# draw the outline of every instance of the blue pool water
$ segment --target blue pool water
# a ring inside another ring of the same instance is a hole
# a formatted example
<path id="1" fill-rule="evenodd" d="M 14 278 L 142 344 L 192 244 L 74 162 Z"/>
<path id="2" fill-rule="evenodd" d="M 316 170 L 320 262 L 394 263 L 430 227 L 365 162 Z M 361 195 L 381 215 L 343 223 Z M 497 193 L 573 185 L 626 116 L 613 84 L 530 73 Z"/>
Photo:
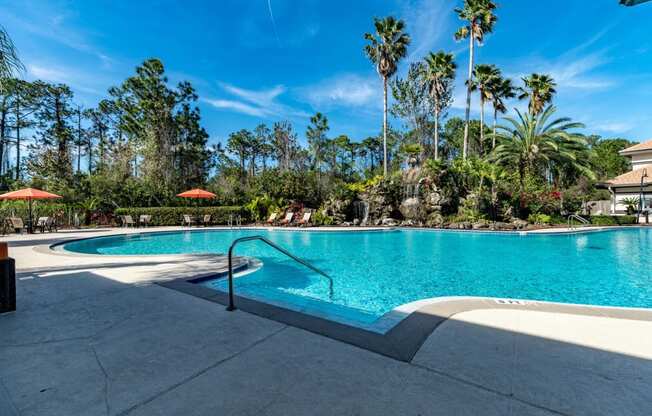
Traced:
<path id="1" fill-rule="evenodd" d="M 247 235 L 262 235 L 327 272 L 334 281 L 333 298 L 329 296 L 328 284 L 324 278 L 259 242 L 244 242 L 236 248 L 236 254 L 256 257 L 264 263 L 259 270 L 235 279 L 235 291 L 240 294 L 327 316 L 369 324 L 399 305 L 426 298 L 448 296 L 481 296 L 629 307 L 652 307 L 652 229 L 630 228 L 610 231 L 565 235 L 530 235 L 409 230 L 362 232 L 276 231 L 258 230 L 190 231 L 128 235 L 88 239 L 65 244 L 65 250 L 91 254 L 122 255 L 126 254 L 225 253 L 233 239 Z M 200 283 L 221 291 L 227 286 L 223 278 Z"/>

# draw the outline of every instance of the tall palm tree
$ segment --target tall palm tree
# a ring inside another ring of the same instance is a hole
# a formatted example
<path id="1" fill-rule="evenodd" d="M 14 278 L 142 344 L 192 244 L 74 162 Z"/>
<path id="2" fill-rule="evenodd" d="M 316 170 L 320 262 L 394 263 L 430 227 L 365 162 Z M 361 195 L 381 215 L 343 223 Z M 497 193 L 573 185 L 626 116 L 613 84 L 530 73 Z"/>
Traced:
<path id="1" fill-rule="evenodd" d="M 439 160 L 439 124 L 441 113 L 451 102 L 453 82 L 455 77 L 457 66 L 454 60 L 454 54 L 442 51 L 435 53 L 431 52 L 425 59 L 426 64 L 426 68 L 424 76 L 433 105 L 435 125 L 434 150 L 434 156 L 435 160 Z"/>
<path id="2" fill-rule="evenodd" d="M 505 100 L 515 97 L 515 89 L 510 78 L 503 78 L 499 75 L 490 85 L 489 87 L 493 109 L 493 121 L 492 150 L 496 145 L 496 133 L 498 112 L 503 114 L 508 110 L 505 104 Z"/>
<path id="3" fill-rule="evenodd" d="M 369 42 L 364 49 L 365 53 L 376 67 L 377 71 L 383 82 L 383 147 L 384 163 L 383 168 L 384 174 L 386 177 L 388 172 L 387 157 L 387 89 L 388 79 L 396 73 L 400 59 L 406 56 L 410 38 L 408 34 L 404 32 L 405 26 L 404 22 L 390 16 L 382 19 L 374 18 L 374 24 L 377 34 L 365 33 L 364 38 Z"/>
<path id="4" fill-rule="evenodd" d="M 491 87 L 500 77 L 500 71 L 495 65 L 479 64 L 474 68 L 471 86 L 472 91 L 478 91 L 480 98 L 480 148 L 482 149 L 484 145 L 484 107 L 486 102 L 491 100 Z"/>
<path id="5" fill-rule="evenodd" d="M 16 73 L 23 71 L 24 67 L 19 59 L 17 51 L 12 41 L 4 27 L 0 26 L 0 90 L 4 89 L 4 84 L 7 79 L 14 77 Z"/>
<path id="6" fill-rule="evenodd" d="M 502 165 L 515 167 L 519 176 L 519 190 L 522 198 L 525 187 L 526 174 L 540 172 L 552 162 L 567 164 L 583 170 L 585 161 L 578 157 L 582 149 L 586 149 L 586 141 L 582 135 L 571 130 L 584 127 L 583 123 L 573 122 L 568 118 L 561 118 L 549 121 L 556 110 L 554 106 L 549 106 L 539 114 L 523 114 L 516 109 L 518 118 L 506 117 L 507 125 L 498 127 L 497 137 L 499 145 L 495 148 L 491 159 Z"/>
<path id="7" fill-rule="evenodd" d="M 529 103 L 528 107 L 530 114 L 535 115 L 539 114 L 544 108 L 544 107 L 552 102 L 553 97 L 556 92 L 555 88 L 556 84 L 553 78 L 548 75 L 534 73 L 529 76 L 522 78 L 525 87 L 519 87 L 519 100 L 529 99 Z"/>
<path id="8" fill-rule="evenodd" d="M 467 87 L 466 107 L 463 150 L 463 158 L 467 157 L 468 150 L 469 128 L 473 70 L 474 64 L 474 51 L 475 43 L 482 44 L 485 34 L 492 32 L 494 26 L 497 20 L 497 16 L 493 13 L 497 6 L 492 0 L 464 0 L 464 4 L 462 8 L 456 8 L 455 11 L 458 15 L 460 19 L 465 21 L 465 25 L 458 29 L 455 35 L 455 40 L 469 39 L 469 61 Z"/>

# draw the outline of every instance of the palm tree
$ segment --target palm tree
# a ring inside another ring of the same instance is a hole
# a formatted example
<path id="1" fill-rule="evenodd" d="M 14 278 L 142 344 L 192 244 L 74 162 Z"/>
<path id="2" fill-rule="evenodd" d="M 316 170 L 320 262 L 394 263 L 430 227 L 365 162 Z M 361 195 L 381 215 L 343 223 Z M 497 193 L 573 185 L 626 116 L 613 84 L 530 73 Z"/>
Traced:
<path id="1" fill-rule="evenodd" d="M 489 86 L 492 104 L 494 112 L 493 119 L 492 150 L 496 145 L 496 136 L 497 119 L 498 113 L 505 113 L 507 110 L 504 100 L 515 97 L 515 91 L 511 79 L 507 78 L 503 78 L 499 75 Z"/>
<path id="2" fill-rule="evenodd" d="M 24 67 L 19 59 L 17 51 L 11 39 L 5 29 L 0 25 L 0 90 L 4 90 L 4 82 L 8 79 L 14 77 L 16 73 L 23 71 Z"/>
<path id="3" fill-rule="evenodd" d="M 530 114 L 535 115 L 539 114 L 547 104 L 551 103 L 553 97 L 556 92 L 555 88 L 556 84 L 553 78 L 545 74 L 540 74 L 534 73 L 529 76 L 522 78 L 525 87 L 519 87 L 519 100 L 529 99 L 529 106 L 528 106 Z"/>
<path id="4" fill-rule="evenodd" d="M 384 174 L 386 177 L 388 172 L 387 159 L 387 87 L 388 79 L 396 73 L 398 63 L 407 53 L 407 47 L 410 42 L 410 38 L 408 34 L 404 32 L 405 25 L 402 20 L 398 20 L 391 16 L 382 19 L 374 18 L 374 24 L 377 34 L 365 33 L 364 38 L 369 42 L 364 49 L 365 53 L 376 67 L 377 71 L 383 82 L 383 147 L 384 163 L 383 168 Z"/>
<path id="5" fill-rule="evenodd" d="M 499 142 L 498 146 L 495 148 L 491 159 L 502 165 L 516 167 L 519 177 L 519 190 L 522 198 L 525 188 L 525 179 L 527 174 L 534 173 L 543 167 L 547 167 L 551 162 L 568 164 L 580 169 L 584 170 L 584 161 L 577 157 L 580 150 L 586 148 L 586 142 L 583 136 L 570 130 L 584 127 L 583 123 L 573 122 L 568 118 L 560 118 L 549 122 L 556 109 L 552 105 L 539 114 L 523 114 L 516 109 L 518 118 L 506 117 L 507 126 L 498 126 L 496 136 Z"/>
<path id="6" fill-rule="evenodd" d="M 475 43 L 482 44 L 485 34 L 492 32 L 494 26 L 497 20 L 497 16 L 493 13 L 497 6 L 492 0 L 464 0 L 464 4 L 462 8 L 456 8 L 455 11 L 458 15 L 460 19 L 465 21 L 465 25 L 458 30 L 455 34 L 455 40 L 469 39 L 469 61 L 467 87 L 465 122 L 463 148 L 463 158 L 467 157 L 468 150 L 469 128 L 472 80 L 474 63 L 474 51 Z"/>
<path id="7" fill-rule="evenodd" d="M 480 146 L 481 152 L 484 145 L 484 108 L 485 102 L 491 100 L 491 85 L 495 83 L 500 76 L 500 71 L 495 65 L 479 64 L 475 66 L 473 73 L 473 79 L 471 85 L 472 91 L 479 91 L 480 99 Z"/>
<path id="8" fill-rule="evenodd" d="M 435 121 L 434 156 L 435 160 L 439 160 L 439 124 L 441 113 L 451 103 L 453 82 L 455 77 L 457 66 L 454 60 L 454 55 L 443 51 L 435 53 L 431 52 L 425 59 L 426 64 L 425 79 L 430 96 L 433 102 L 434 117 Z"/>

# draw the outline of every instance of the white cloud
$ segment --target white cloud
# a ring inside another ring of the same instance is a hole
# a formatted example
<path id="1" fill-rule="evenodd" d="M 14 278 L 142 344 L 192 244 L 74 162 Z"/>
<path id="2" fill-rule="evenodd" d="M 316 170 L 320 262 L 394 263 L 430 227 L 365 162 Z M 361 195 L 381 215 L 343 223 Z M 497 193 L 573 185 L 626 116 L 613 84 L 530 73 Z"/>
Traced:
<path id="1" fill-rule="evenodd" d="M 99 89 L 87 86 L 98 79 L 92 77 L 74 68 L 71 68 L 42 64 L 27 63 L 27 72 L 32 78 L 54 83 L 60 83 L 69 85 L 72 89 L 95 95 L 101 95 Z"/>
<path id="2" fill-rule="evenodd" d="M 438 0 L 411 0 L 406 2 L 402 14 L 411 37 L 411 44 L 409 50 L 409 55 L 406 61 L 410 62 L 421 59 L 436 47 L 443 35 L 450 36 L 451 30 L 449 26 L 449 19 L 457 2 Z"/>
<path id="3" fill-rule="evenodd" d="M 217 108 L 224 109 L 228 109 L 248 115 L 261 117 L 266 115 L 265 112 L 258 108 L 239 101 L 219 99 L 205 99 L 204 101 L 208 103 Z"/>
<path id="4" fill-rule="evenodd" d="M 233 97 L 228 99 L 220 98 L 213 98 L 202 100 L 216 108 L 230 110 L 244 114 L 259 117 L 307 117 L 310 115 L 303 111 L 279 102 L 278 98 L 286 92 L 286 88 L 282 84 L 269 89 L 255 90 L 246 89 L 225 83 L 219 83 L 220 87 L 227 93 Z"/>
<path id="5" fill-rule="evenodd" d="M 378 77 L 364 77 L 354 74 L 346 74 L 325 80 L 316 84 L 298 89 L 300 95 L 315 108 L 331 108 L 335 106 L 356 107 L 368 106 L 370 105 L 377 106 L 382 104 L 382 94 L 380 81 Z"/>
<path id="6" fill-rule="evenodd" d="M 610 133 L 625 133 L 631 131 L 632 125 L 628 123 L 620 122 L 604 122 L 602 123 L 597 123 L 592 125 L 591 127 L 599 131 Z"/>

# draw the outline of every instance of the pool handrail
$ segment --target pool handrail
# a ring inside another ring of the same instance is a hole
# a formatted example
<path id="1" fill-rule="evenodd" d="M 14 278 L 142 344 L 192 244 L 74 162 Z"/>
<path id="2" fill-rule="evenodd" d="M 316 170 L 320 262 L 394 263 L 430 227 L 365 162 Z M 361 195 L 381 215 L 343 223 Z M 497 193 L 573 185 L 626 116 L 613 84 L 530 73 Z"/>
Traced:
<path id="1" fill-rule="evenodd" d="M 573 225 L 573 220 L 576 220 L 581 223 L 585 225 L 590 224 L 590 223 L 591 222 L 577 214 L 572 214 L 568 216 L 568 228 L 570 229 L 574 228 Z"/>
<path id="2" fill-rule="evenodd" d="M 232 257 L 233 251 L 236 245 L 241 242 L 256 240 L 262 241 L 273 248 L 289 257 L 299 263 L 316 272 L 326 278 L 329 283 L 329 297 L 333 298 L 333 280 L 329 275 L 306 261 L 296 256 L 262 236 L 258 235 L 254 235 L 252 236 L 247 236 L 238 238 L 233 241 L 228 252 L 228 280 L 229 304 L 226 309 L 228 311 L 232 311 L 236 309 L 234 302 L 233 277 Z"/>

